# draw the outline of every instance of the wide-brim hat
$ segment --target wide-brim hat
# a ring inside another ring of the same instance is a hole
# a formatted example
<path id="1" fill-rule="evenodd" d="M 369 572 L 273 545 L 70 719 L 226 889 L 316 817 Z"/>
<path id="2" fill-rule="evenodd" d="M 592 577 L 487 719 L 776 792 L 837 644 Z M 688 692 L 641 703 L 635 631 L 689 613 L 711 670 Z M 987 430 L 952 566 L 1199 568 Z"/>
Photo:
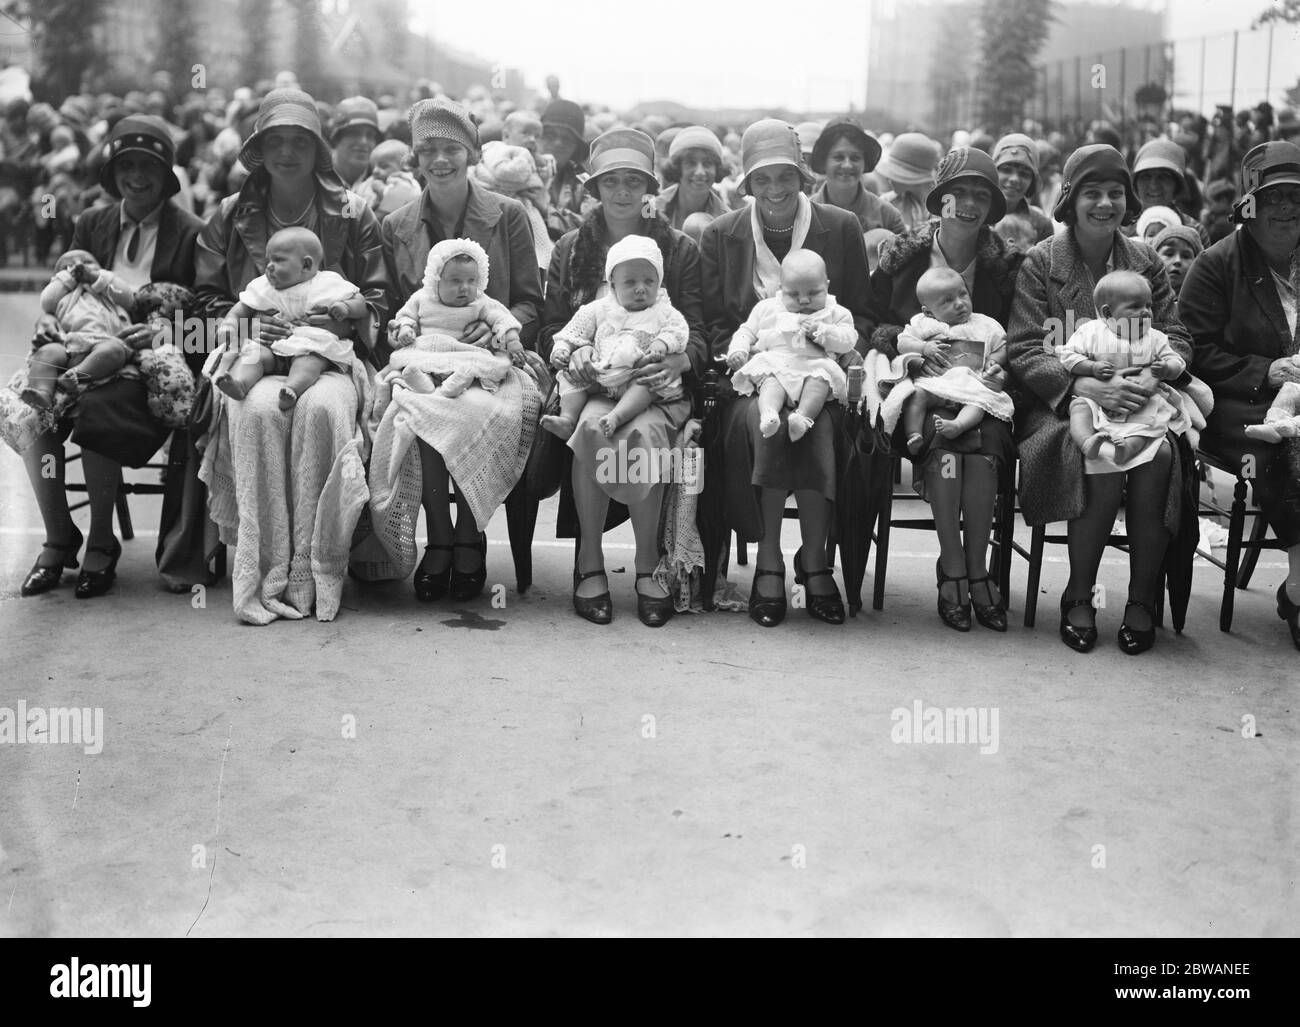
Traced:
<path id="1" fill-rule="evenodd" d="M 1242 211 L 1249 198 L 1265 189 L 1280 185 L 1300 185 L 1300 146 L 1290 141 L 1274 141 L 1259 144 L 1251 149 L 1243 159 L 1241 170 L 1243 196 L 1234 203 L 1232 220 L 1237 223 L 1243 222 Z"/>
<path id="2" fill-rule="evenodd" d="M 102 148 L 104 162 L 99 170 L 99 184 L 114 199 L 121 199 L 115 180 L 115 164 L 118 158 L 127 153 L 146 154 L 161 163 L 165 170 L 163 182 L 164 196 L 170 197 L 180 192 L 181 186 L 174 169 L 175 151 L 171 135 L 164 122 L 159 117 L 144 115 L 130 115 L 119 120 L 113 128 Z"/>
<path id="3" fill-rule="evenodd" d="M 861 151 L 864 157 L 864 171 L 869 172 L 876 168 L 882 156 L 882 147 L 877 139 L 861 127 L 855 119 L 847 116 L 841 116 L 828 121 L 821 131 L 813 148 L 810 163 L 812 170 L 819 174 L 826 174 L 826 165 L 830 150 L 837 141 L 845 139 Z"/>
<path id="4" fill-rule="evenodd" d="M 1119 150 L 1107 143 L 1094 143 L 1077 148 L 1068 158 L 1062 171 L 1061 192 L 1052 212 L 1053 219 L 1064 224 L 1064 215 L 1074 205 L 1076 192 L 1088 181 L 1112 179 L 1123 183 L 1126 196 L 1126 210 L 1122 223 L 1126 225 L 1135 223 L 1142 210 L 1142 205 L 1136 193 L 1132 175 Z"/>
<path id="5" fill-rule="evenodd" d="M 658 193 L 659 184 L 654 172 L 655 153 L 653 140 L 646 133 L 630 128 L 615 128 L 603 133 L 592 142 L 586 164 L 591 175 L 587 181 L 588 192 L 593 192 L 598 188 L 595 184 L 602 175 L 617 170 L 632 170 L 640 173 L 648 180 L 647 192 Z"/>
<path id="6" fill-rule="evenodd" d="M 741 142 L 742 176 L 736 192 L 742 196 L 750 195 L 748 185 L 750 176 L 761 168 L 786 164 L 797 170 L 804 186 L 812 186 L 813 178 L 803 163 L 799 137 L 794 127 L 788 123 L 777 119 L 763 119 L 750 125 L 744 132 Z"/>
<path id="7" fill-rule="evenodd" d="M 378 106 L 369 98 L 361 96 L 352 96 L 339 101 L 333 113 L 333 117 L 330 123 L 329 142 L 331 146 L 337 145 L 342 134 L 351 128 L 360 127 L 371 127 L 378 136 L 380 130 Z"/>
<path id="8" fill-rule="evenodd" d="M 266 132 L 276 127 L 291 127 L 304 129 L 313 135 L 316 143 L 316 171 L 318 175 L 330 176 L 334 175 L 332 152 L 322 134 L 320 119 L 313 98 L 307 93 L 297 88 L 282 88 L 269 91 L 261 101 L 252 134 L 243 142 L 238 159 L 251 173 L 261 168 L 264 162 L 262 145 Z"/>
<path id="9" fill-rule="evenodd" d="M 991 192 L 989 213 L 986 217 L 985 224 L 992 224 L 1001 220 L 1006 214 L 1006 202 L 1000 188 L 996 167 L 990 155 L 973 147 L 961 147 L 950 151 L 938 166 L 935 184 L 926 197 L 926 207 L 933 214 L 942 217 L 945 197 L 956 182 L 966 180 L 975 181 L 990 187 Z"/>
<path id="10" fill-rule="evenodd" d="M 543 111 L 541 118 L 543 128 L 550 126 L 567 130 L 576 142 L 577 148 L 572 159 L 579 164 L 585 162 L 588 158 L 590 147 L 585 137 L 586 125 L 586 117 L 580 106 L 571 100 L 556 99 L 551 101 Z"/>
<path id="11" fill-rule="evenodd" d="M 876 173 L 896 184 L 907 186 L 921 185 L 934 181 L 936 166 L 939 160 L 939 144 L 920 133 L 902 133 L 894 139 L 888 151 L 880 160 L 874 169 Z"/>
<path id="12" fill-rule="evenodd" d="M 1177 181 L 1177 196 L 1182 196 L 1186 191 L 1185 175 L 1186 171 L 1186 152 L 1178 143 L 1167 139 L 1155 139 L 1148 142 L 1140 148 L 1136 157 L 1133 172 L 1134 182 L 1139 174 L 1150 171 L 1162 171 L 1170 173 Z"/>
<path id="13" fill-rule="evenodd" d="M 1006 164 L 1018 164 L 1030 169 L 1031 179 L 1025 194 L 1032 196 L 1038 192 L 1040 184 L 1039 175 L 1040 156 L 1037 144 L 1029 136 L 1018 133 L 1011 133 L 999 139 L 993 148 L 992 158 L 995 167 L 999 168 Z"/>

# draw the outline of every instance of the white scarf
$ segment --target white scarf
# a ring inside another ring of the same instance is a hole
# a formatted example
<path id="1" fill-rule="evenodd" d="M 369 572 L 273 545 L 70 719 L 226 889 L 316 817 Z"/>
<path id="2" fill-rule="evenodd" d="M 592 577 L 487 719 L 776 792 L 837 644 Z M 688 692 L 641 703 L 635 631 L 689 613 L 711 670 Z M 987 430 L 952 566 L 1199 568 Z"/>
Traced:
<path id="1" fill-rule="evenodd" d="M 756 198 L 751 205 L 751 217 L 756 253 L 753 280 L 753 286 L 760 300 L 776 296 L 780 283 L 780 264 L 766 243 L 758 211 L 758 202 Z M 799 193 L 797 197 L 798 206 L 793 226 L 790 252 L 802 248 L 811 224 L 811 205 L 806 195 Z"/>

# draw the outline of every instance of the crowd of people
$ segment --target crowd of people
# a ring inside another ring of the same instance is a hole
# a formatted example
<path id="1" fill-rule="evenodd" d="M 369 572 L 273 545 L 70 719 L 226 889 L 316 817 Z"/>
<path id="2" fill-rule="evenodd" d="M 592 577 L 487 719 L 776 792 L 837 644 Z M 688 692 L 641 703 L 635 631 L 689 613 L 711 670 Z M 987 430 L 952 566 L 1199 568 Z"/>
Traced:
<path id="1" fill-rule="evenodd" d="M 946 145 L 918 131 L 876 135 L 850 115 L 794 125 L 771 117 L 736 126 L 671 124 L 664 116 L 625 117 L 552 94 L 534 107 L 501 104 L 482 88 L 456 102 L 428 82 L 411 93 L 317 103 L 287 73 L 260 88 L 192 95 L 175 105 L 162 92 L 9 103 L 0 130 L 0 240 L 53 268 L 26 365 L 0 393 L 0 433 L 25 459 L 48 536 L 22 594 L 51 590 L 86 545 L 75 594 L 86 599 L 111 591 L 121 550 L 111 523 L 122 467 L 143 465 L 178 427 L 158 550 L 159 574 L 176 591 L 206 579 L 214 545 L 233 544 L 234 611 L 245 623 L 336 616 L 346 575 L 368 582 L 411 576 L 418 601 L 471 600 L 486 584 L 486 526 L 498 507 L 526 519 L 540 455 L 564 451 L 559 534 L 577 537 L 573 609 L 596 624 L 614 615 L 600 540 L 625 515 L 635 533 L 637 616 L 652 627 L 712 596 L 688 490 L 670 474 L 626 474 L 626 455 L 676 452 L 700 438 L 696 387 L 710 370 L 723 375 L 722 466 L 712 466 L 728 529 L 759 548 L 747 612 L 764 627 L 782 623 L 789 607 L 781 516 L 794 493 L 802 542 L 791 563 L 814 619 L 843 624 L 846 610 L 826 557 L 840 473 L 835 429 L 848 405 L 908 460 L 937 527 L 937 614 L 953 630 L 1006 630 L 1006 606 L 987 563 L 996 495 L 1018 485 L 1027 523 L 1068 522 L 1070 576 L 1061 600 L 1060 638 L 1081 653 L 1097 644 L 1095 578 L 1121 502 L 1125 503 L 1131 579 L 1117 644 L 1130 655 L 1151 649 L 1169 541 L 1179 530 L 1198 449 L 1250 470 L 1255 497 L 1290 559 L 1276 606 L 1300 649 L 1300 259 L 1300 153 L 1294 116 L 1269 109 L 1179 118 L 1129 152 L 1113 127 L 1094 122 L 1076 146 L 1029 123 L 1021 133 L 955 132 Z M 63 486 L 64 442 L 81 444 L 92 515 L 85 540 L 71 519 Z M 203 347 L 181 346 L 174 325 L 204 324 Z M 415 539 L 421 509 L 428 529 L 422 554 Z M 608 474 L 610 454 L 623 454 L 624 472 Z"/>

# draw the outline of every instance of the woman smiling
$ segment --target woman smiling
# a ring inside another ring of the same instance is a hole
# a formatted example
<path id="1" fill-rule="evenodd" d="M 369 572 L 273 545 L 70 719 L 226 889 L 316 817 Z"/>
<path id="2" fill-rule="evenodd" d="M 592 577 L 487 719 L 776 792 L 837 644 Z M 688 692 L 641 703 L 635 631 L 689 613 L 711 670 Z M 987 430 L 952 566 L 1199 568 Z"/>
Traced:
<path id="1" fill-rule="evenodd" d="M 880 227 L 899 235 L 907 229 L 902 216 L 897 209 L 863 186 L 863 175 L 875 169 L 882 152 L 879 142 L 860 127 L 854 119 L 846 116 L 830 120 L 822 130 L 812 150 L 811 167 L 814 172 L 825 176 L 825 182 L 810 196 L 813 201 L 838 207 L 856 215 L 864 233 Z"/>

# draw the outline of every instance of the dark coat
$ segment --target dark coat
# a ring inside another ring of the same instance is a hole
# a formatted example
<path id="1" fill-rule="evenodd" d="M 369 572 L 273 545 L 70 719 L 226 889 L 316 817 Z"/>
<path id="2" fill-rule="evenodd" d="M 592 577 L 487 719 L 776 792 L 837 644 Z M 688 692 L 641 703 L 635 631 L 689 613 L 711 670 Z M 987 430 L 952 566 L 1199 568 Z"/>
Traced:
<path id="1" fill-rule="evenodd" d="M 1068 411 L 1073 381 L 1055 351 L 1065 343 L 1077 322 L 1098 316 L 1092 297 L 1094 283 L 1076 243 L 1073 228 L 1033 247 L 1026 256 L 1016 281 L 1015 296 L 1007 328 L 1010 366 L 1017 397 L 1017 438 L 1021 468 L 1019 492 L 1025 521 L 1032 525 L 1071 520 L 1082 515 L 1086 504 L 1083 455 L 1069 435 Z M 1177 316 L 1174 296 L 1160 258 L 1148 244 L 1116 234 L 1112 253 L 1115 270 L 1133 270 L 1147 279 L 1152 293 L 1153 327 L 1168 334 L 1172 347 L 1187 361 L 1191 358 L 1190 338 Z M 1179 523 L 1179 485 L 1184 471 L 1175 448 L 1165 518 L 1166 528 L 1176 533 Z"/>
<path id="2" fill-rule="evenodd" d="M 1192 372 L 1211 386 L 1216 402 L 1203 438 L 1208 448 L 1236 465 L 1246 453 L 1255 454 L 1260 466 L 1276 452 L 1276 445 L 1246 439 L 1244 425 L 1261 423 L 1277 390 L 1266 379 L 1272 361 L 1297 353 L 1300 340 L 1291 332 L 1263 253 L 1247 231 L 1240 230 L 1212 245 L 1191 265 L 1179 296 L 1179 312 L 1193 342 Z M 1293 280 L 1297 258 L 1293 256 Z"/>
<path id="3" fill-rule="evenodd" d="M 715 219 L 704 231 L 701 241 L 701 271 L 704 284 L 704 318 L 712 354 L 725 354 L 732 336 L 759 300 L 753 285 L 756 251 L 749 205 Z M 826 263 L 831 292 L 839 305 L 851 311 L 859 333 L 858 352 L 868 351 L 869 322 L 867 315 L 868 265 L 862 231 L 856 216 L 839 208 L 812 202 L 810 227 L 802 247 L 818 253 Z"/>
<path id="4" fill-rule="evenodd" d="M 489 255 L 489 280 L 485 295 L 507 306 L 522 325 L 521 341 L 526 348 L 534 348 L 542 305 L 541 283 L 528 215 L 520 201 L 484 190 L 471 181 L 464 219 L 464 236 L 479 244 Z M 389 312 L 394 313 L 422 288 L 431 244 L 423 219 L 430 202 L 426 193 L 385 217 L 380 233 L 389 286 Z M 386 357 L 388 349 L 380 347 Z"/>
<path id="5" fill-rule="evenodd" d="M 263 172 L 250 176 L 239 193 L 224 198 L 199 237 L 197 248 L 196 292 L 208 318 L 223 317 L 249 282 L 264 273 L 268 236 L 267 195 L 270 180 Z M 332 176 L 317 179 L 317 202 L 325 269 L 334 271 L 360 290 L 374 319 L 382 326 L 388 312 L 388 281 L 382 257 L 378 220 L 361 197 L 342 188 Z M 377 367 L 381 366 L 366 340 L 355 340 L 358 356 Z"/>
<path id="6" fill-rule="evenodd" d="M 863 233 L 879 228 L 884 228 L 896 234 L 903 234 L 906 230 L 906 225 L 897 209 L 860 184 L 857 196 L 849 207 L 843 208 L 857 217 Z M 826 186 L 824 182 L 812 194 L 810 198 L 813 202 L 831 206 L 836 206 L 826 196 Z"/>
<path id="7" fill-rule="evenodd" d="M 890 240 L 882 248 L 880 262 L 870 281 L 867 316 L 870 327 L 871 348 L 896 356 L 896 337 L 921 307 L 916 297 L 916 283 L 929 268 L 936 224 L 932 222 Z M 1021 257 L 1007 247 L 999 236 L 985 227 L 980 233 L 977 247 L 974 289 L 971 298 L 973 310 L 992 318 L 1005 327 L 1010 314 L 1016 276 Z"/>
<path id="8" fill-rule="evenodd" d="M 537 349 L 544 359 L 549 360 L 553 339 L 582 305 L 594 299 L 594 287 L 583 288 L 575 272 L 575 249 L 581 236 L 585 246 L 600 251 L 585 254 L 586 260 L 603 271 L 607 247 L 596 241 L 593 232 L 603 215 L 599 206 L 588 214 L 583 226 L 564 235 L 556 245 L 548 271 L 546 297 Z M 673 306 L 682 314 L 690 330 L 686 352 L 695 376 L 701 375 L 709 358 L 702 310 L 700 258 L 694 242 L 686 235 L 669 227 L 662 217 L 656 222 L 661 251 L 666 250 L 664 265 L 664 287 Z"/>
<path id="9" fill-rule="evenodd" d="M 168 282 L 192 288 L 195 281 L 195 244 L 205 223 L 194 214 L 179 207 L 171 198 L 163 202 L 159 218 L 159 227 L 150 276 L 152 282 Z M 83 249 L 91 253 L 103 268 L 111 269 L 119 240 L 121 202 L 86 209 L 76 220 L 70 249 Z"/>

